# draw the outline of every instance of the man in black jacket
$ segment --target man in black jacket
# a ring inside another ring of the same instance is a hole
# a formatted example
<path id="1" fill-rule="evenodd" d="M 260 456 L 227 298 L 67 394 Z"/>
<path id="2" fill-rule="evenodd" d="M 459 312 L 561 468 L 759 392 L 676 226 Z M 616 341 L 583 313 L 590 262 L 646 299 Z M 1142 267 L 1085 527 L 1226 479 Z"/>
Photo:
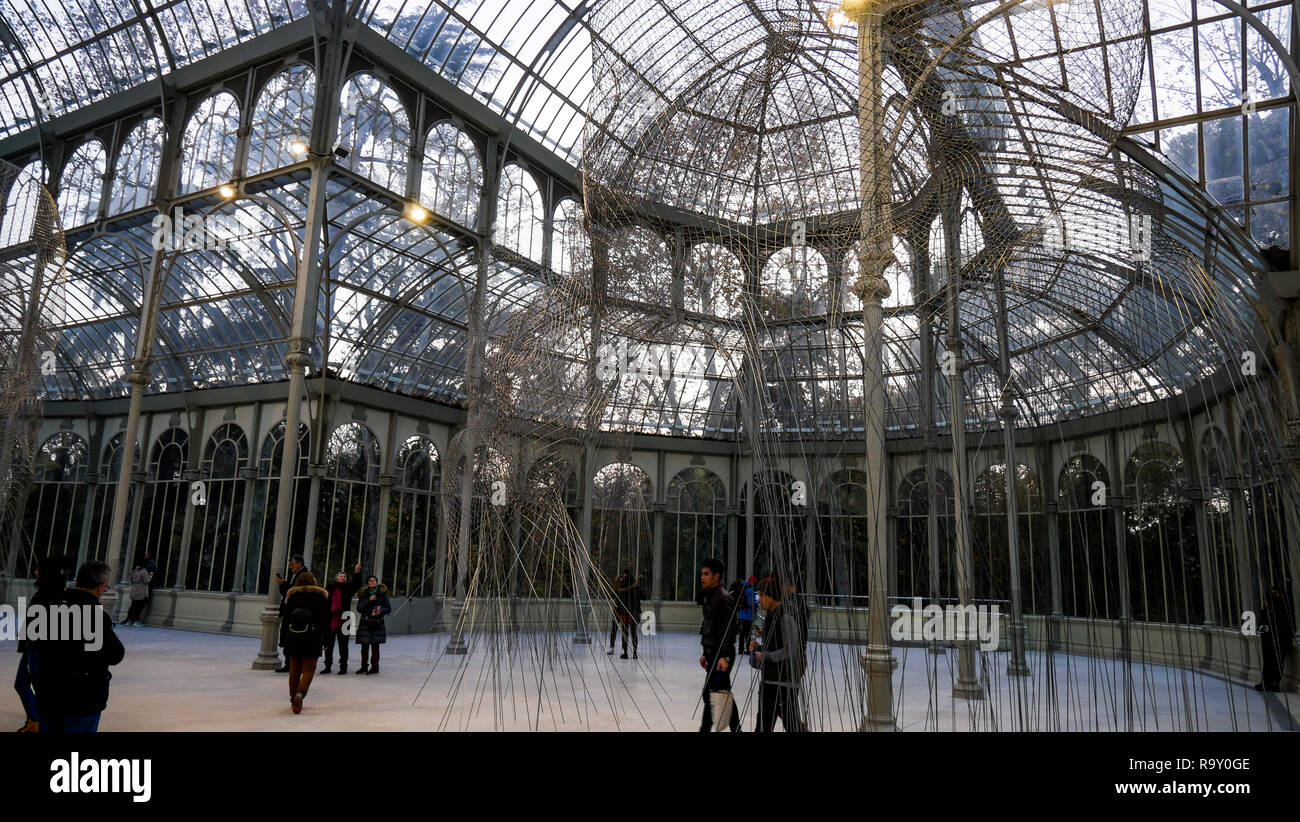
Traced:
<path id="1" fill-rule="evenodd" d="M 703 620 L 700 630 L 703 653 L 699 664 L 708 672 L 702 694 L 704 706 L 700 731 L 705 732 L 712 730 L 714 722 L 714 708 L 718 711 L 717 723 L 720 728 L 725 723 L 733 733 L 739 731 L 741 723 L 731 691 L 730 670 L 736 655 L 737 608 L 738 602 L 721 586 L 725 567 L 719 559 L 710 558 L 701 563 L 701 592 L 697 600 L 703 610 Z"/>
<path id="2" fill-rule="evenodd" d="M 754 657 L 762 672 L 762 683 L 760 689 L 758 731 L 771 732 L 779 715 L 787 732 L 803 730 L 799 712 L 799 686 L 803 676 L 805 664 L 805 640 L 796 602 L 782 602 L 787 594 L 787 587 L 776 579 L 768 578 L 760 583 L 758 592 L 761 607 L 766 611 L 762 650 L 758 652 L 758 642 L 751 642 L 749 650 L 756 650 Z"/>
<path id="3" fill-rule="evenodd" d="M 36 693 L 41 732 L 94 732 L 107 705 L 111 675 L 108 668 L 123 661 L 125 651 L 99 601 L 109 582 L 110 569 L 104 562 L 88 561 L 77 571 L 75 587 L 66 591 L 49 607 L 45 638 L 35 642 L 40 655 L 40 675 Z M 74 624 L 80 625 L 74 636 L 62 636 L 61 631 Z M 56 609 L 62 609 L 68 618 L 55 617 Z"/>
<path id="4" fill-rule="evenodd" d="M 279 633 L 279 644 L 282 649 L 285 644 L 285 615 L 284 611 L 287 592 L 296 585 L 296 580 L 306 570 L 303 556 L 295 554 L 290 557 L 289 564 L 290 577 L 286 579 L 277 572 L 276 577 L 280 594 L 279 613 L 280 624 Z M 275 670 L 276 673 L 289 673 L 289 663 L 286 655 L 283 665 Z"/>

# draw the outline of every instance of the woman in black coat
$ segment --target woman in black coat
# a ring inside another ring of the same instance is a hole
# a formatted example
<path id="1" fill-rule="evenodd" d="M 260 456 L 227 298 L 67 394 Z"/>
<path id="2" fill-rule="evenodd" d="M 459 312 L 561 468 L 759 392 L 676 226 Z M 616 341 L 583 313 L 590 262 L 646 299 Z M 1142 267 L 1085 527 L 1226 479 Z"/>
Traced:
<path id="1" fill-rule="evenodd" d="M 361 665 L 356 674 L 377 674 L 379 670 L 379 645 L 386 642 L 386 627 L 384 617 L 392 611 L 387 586 L 380 583 L 376 576 L 371 575 L 357 596 L 357 610 L 359 617 L 356 640 L 361 647 Z M 371 655 L 367 660 L 367 649 Z"/>
<path id="2" fill-rule="evenodd" d="M 287 591 L 285 600 L 284 647 L 289 666 L 289 686 L 293 713 L 299 714 L 316 669 L 316 661 L 321 655 L 324 642 L 329 635 L 330 614 L 328 592 L 319 586 L 311 572 L 304 572 L 297 577 L 295 586 Z"/>

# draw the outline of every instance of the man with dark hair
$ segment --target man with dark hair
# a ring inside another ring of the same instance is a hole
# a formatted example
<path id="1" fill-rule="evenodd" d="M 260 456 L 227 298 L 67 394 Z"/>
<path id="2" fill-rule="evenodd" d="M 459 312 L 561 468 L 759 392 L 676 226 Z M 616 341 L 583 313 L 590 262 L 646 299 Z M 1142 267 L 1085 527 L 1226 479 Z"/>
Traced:
<path id="1" fill-rule="evenodd" d="M 70 609 L 68 617 L 55 620 L 51 611 L 46 619 L 47 637 L 36 643 L 40 654 L 40 672 L 36 693 L 40 732 L 94 732 L 107 705 L 111 675 L 108 668 L 123 661 L 125 648 L 112 630 L 112 623 L 99 604 L 100 598 L 109 584 L 110 568 L 106 563 L 92 560 L 83 564 L 77 573 L 75 587 L 64 592 L 51 606 Z M 73 623 L 79 625 L 75 636 L 54 635 Z"/>
<path id="2" fill-rule="evenodd" d="M 762 646 L 757 642 L 750 642 L 750 650 L 754 652 L 754 661 L 762 670 L 762 682 L 760 687 L 758 731 L 771 732 L 779 715 L 787 732 L 803 730 L 799 713 L 799 685 L 803 676 L 805 661 L 805 643 L 794 603 L 783 602 L 787 597 L 787 587 L 777 579 L 768 578 L 761 581 L 758 587 L 759 602 L 766 614 Z"/>
<path id="3" fill-rule="evenodd" d="M 288 590 L 296 585 L 296 581 L 301 574 L 306 571 L 303 555 L 295 554 L 290 557 L 288 566 L 290 573 L 288 580 L 277 572 L 275 577 L 279 587 L 280 598 L 279 609 L 280 626 L 279 633 L 279 644 L 282 649 L 285 645 L 286 625 L 284 618 L 284 609 Z M 276 673 L 289 673 L 287 654 L 283 665 L 275 670 Z"/>
<path id="4" fill-rule="evenodd" d="M 701 592 L 697 600 L 703 610 L 703 619 L 700 631 L 703 652 L 699 662 L 707 674 L 702 694 L 704 706 L 700 731 L 707 732 L 713 729 L 715 720 L 719 729 L 726 724 L 733 733 L 740 730 L 740 720 L 731 691 L 730 670 L 736 655 L 736 616 L 738 601 L 721 586 L 725 567 L 720 560 L 711 558 L 704 561 L 701 568 Z"/>

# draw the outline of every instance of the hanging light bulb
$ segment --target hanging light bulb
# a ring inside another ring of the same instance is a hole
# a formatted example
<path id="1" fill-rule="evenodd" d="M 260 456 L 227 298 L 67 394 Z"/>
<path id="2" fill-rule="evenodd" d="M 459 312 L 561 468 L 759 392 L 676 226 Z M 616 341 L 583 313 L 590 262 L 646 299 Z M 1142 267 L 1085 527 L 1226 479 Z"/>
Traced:
<path id="1" fill-rule="evenodd" d="M 306 156 L 309 147 L 305 139 L 301 137 L 294 137 L 290 142 L 288 147 L 291 155 L 300 160 Z"/>
<path id="2" fill-rule="evenodd" d="M 218 191 L 222 198 L 228 200 L 232 199 L 236 196 L 237 190 L 233 184 L 227 183 L 219 186 Z"/>

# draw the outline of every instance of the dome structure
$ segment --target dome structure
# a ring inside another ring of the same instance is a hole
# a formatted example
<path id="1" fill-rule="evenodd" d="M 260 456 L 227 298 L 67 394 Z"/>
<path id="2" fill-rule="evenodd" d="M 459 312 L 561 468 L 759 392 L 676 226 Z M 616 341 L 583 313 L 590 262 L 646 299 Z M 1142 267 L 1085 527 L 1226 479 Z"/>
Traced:
<path id="1" fill-rule="evenodd" d="M 0 471 L 0 531 L 19 534 L 6 558 L 6 596 L 47 556 L 106 561 L 116 573 L 143 553 L 156 557 L 177 627 L 212 628 L 204 597 L 222 593 L 233 604 L 221 630 L 264 636 L 257 668 L 279 662 L 263 609 L 294 545 L 318 577 L 360 561 L 389 577 L 392 594 L 446 637 L 446 655 L 526 655 L 549 671 L 559 633 L 584 639 L 611 613 L 620 574 L 642 578 L 659 626 L 694 630 L 701 561 L 788 581 L 815 613 L 821 683 L 851 682 L 852 699 L 825 685 L 839 727 L 883 728 L 934 702 L 889 705 L 889 653 L 946 653 L 957 698 L 1030 701 L 1061 719 L 1061 704 L 1022 685 L 1062 655 L 1099 667 L 1119 659 L 1235 677 L 1263 675 L 1261 643 L 1240 641 L 1238 617 L 1275 585 L 1297 605 L 1300 293 L 1296 271 L 1294 24 L 1290 3 L 1044 0 L 284 0 L 250 3 L 11 0 L 0 20 L 0 309 L 20 351 L 7 390 L 28 406 L 26 473 Z M 1004 606 L 1007 641 L 981 657 L 997 683 L 981 691 L 968 642 L 933 647 L 889 636 L 885 607 L 920 601 Z M 21 313 L 23 288 L 54 270 L 53 309 Z M 979 729 L 1001 722 L 1001 704 L 970 714 Z M 848 664 L 825 649 L 833 642 L 867 649 Z M 1180 723 L 1205 705 L 1168 707 Z M 32 373 L 31 350 L 55 355 Z"/>

